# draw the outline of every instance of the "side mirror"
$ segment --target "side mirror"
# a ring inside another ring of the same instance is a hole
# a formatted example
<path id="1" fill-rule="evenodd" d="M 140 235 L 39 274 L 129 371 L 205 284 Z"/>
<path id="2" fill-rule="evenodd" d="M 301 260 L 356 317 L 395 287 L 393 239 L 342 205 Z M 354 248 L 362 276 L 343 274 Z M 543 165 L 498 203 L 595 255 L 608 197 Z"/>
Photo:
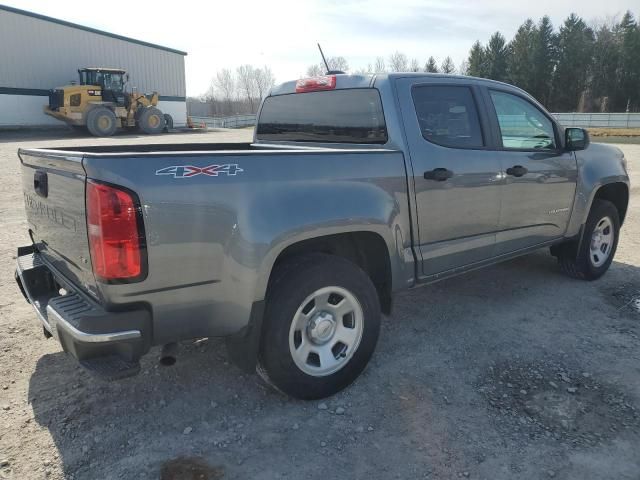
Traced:
<path id="1" fill-rule="evenodd" d="M 580 128 L 571 127 L 565 129 L 565 144 L 567 150 L 572 151 L 583 150 L 587 148 L 590 142 L 589 134 L 587 130 Z"/>

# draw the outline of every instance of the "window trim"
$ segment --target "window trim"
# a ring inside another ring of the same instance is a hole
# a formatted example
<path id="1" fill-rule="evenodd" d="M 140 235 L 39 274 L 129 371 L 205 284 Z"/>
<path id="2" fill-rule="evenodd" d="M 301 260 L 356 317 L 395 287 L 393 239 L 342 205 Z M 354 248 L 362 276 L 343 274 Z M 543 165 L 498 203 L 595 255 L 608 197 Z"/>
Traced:
<path id="1" fill-rule="evenodd" d="M 260 141 L 269 143 L 273 142 L 294 143 L 308 143 L 333 144 L 356 145 L 374 145 L 380 147 L 388 144 L 390 140 L 389 131 L 383 102 L 380 90 L 374 87 L 354 87 L 350 88 L 338 88 L 331 90 L 324 90 L 316 92 L 306 92 L 302 93 L 294 92 L 275 95 L 267 95 L 264 99 L 261 105 L 256 119 L 255 134 L 255 141 Z M 264 105 L 268 98 L 296 95 L 304 95 L 310 93 L 345 91 L 350 90 L 371 90 L 377 93 L 379 101 L 380 109 L 382 113 L 382 119 L 384 124 L 385 136 L 384 142 L 338 142 L 314 140 L 276 140 L 262 139 L 258 138 L 258 126 L 263 113 Z"/>
<path id="2" fill-rule="evenodd" d="M 494 126 L 495 132 L 494 138 L 495 146 L 493 150 L 497 151 L 518 152 L 533 152 L 538 153 L 545 152 L 556 153 L 564 151 L 563 145 L 560 141 L 560 137 L 557 123 L 553 117 L 544 109 L 537 105 L 524 95 L 518 92 L 508 89 L 489 87 L 485 87 L 486 95 L 486 100 L 489 105 L 487 106 L 490 111 L 490 120 Z M 550 121 L 554 135 L 555 148 L 551 149 L 519 148 L 514 148 L 504 147 L 501 130 L 495 105 L 491 96 L 492 91 L 511 95 L 520 99 L 526 102 L 542 114 L 546 118 Z"/>
<path id="3" fill-rule="evenodd" d="M 477 85 L 469 83 L 454 83 L 441 81 L 443 82 L 432 82 L 416 83 L 412 85 L 410 94 L 413 110 L 420 134 L 420 138 L 429 144 L 444 148 L 464 150 L 492 150 L 487 131 L 487 127 L 485 123 L 487 120 L 479 106 Z M 483 146 L 454 146 L 444 145 L 426 138 L 422 133 L 420 126 L 420 122 L 417 111 L 414 94 L 414 90 L 426 87 L 448 87 L 465 88 L 470 91 L 473 103 L 475 108 L 480 128 Z"/>

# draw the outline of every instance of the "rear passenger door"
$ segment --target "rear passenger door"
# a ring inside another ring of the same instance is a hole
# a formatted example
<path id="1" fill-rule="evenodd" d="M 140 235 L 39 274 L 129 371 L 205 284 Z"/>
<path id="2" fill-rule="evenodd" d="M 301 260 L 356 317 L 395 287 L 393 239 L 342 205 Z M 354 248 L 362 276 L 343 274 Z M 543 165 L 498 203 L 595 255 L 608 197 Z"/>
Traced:
<path id="1" fill-rule="evenodd" d="M 564 150 L 559 137 L 559 130 L 549 115 L 526 96 L 513 89 L 488 88 L 484 91 L 495 134 L 496 158 L 500 161 L 504 176 L 502 205 L 499 223 L 499 231 L 496 236 L 496 255 L 506 254 L 547 242 L 563 236 L 568 224 L 575 195 L 577 176 L 577 166 L 574 153 Z"/>
<path id="2" fill-rule="evenodd" d="M 456 270 L 487 259 L 493 256 L 500 209 L 500 161 L 487 146 L 486 115 L 478 106 L 481 93 L 472 83 L 459 79 L 444 80 L 437 77 L 421 79 L 410 77 L 397 79 L 397 88 L 412 165 L 418 230 L 417 234 L 422 266 L 422 276 L 427 277 Z"/>

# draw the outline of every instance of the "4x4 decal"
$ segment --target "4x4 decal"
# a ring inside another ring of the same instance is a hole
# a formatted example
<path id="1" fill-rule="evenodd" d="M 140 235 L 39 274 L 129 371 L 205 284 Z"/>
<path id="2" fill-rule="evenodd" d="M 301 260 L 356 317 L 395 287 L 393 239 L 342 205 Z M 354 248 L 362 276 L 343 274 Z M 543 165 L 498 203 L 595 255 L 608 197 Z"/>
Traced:
<path id="1" fill-rule="evenodd" d="M 155 175 L 169 175 L 175 178 L 186 178 L 201 175 L 216 177 L 222 174 L 233 176 L 244 171 L 238 164 L 225 164 L 223 165 L 211 165 L 204 167 L 200 167 L 188 165 L 172 166 L 157 170 Z"/>

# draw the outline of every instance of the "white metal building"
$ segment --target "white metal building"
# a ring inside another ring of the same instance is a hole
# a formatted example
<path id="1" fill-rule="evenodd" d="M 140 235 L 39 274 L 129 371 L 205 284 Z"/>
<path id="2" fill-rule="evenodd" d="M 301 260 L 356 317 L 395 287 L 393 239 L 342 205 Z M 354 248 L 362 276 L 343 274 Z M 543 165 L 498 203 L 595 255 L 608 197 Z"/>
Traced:
<path id="1" fill-rule="evenodd" d="M 186 124 L 186 98 L 184 52 L 102 31 L 6 6 L 0 5 L 0 126 L 49 125 L 63 125 L 63 123 L 43 113 L 43 106 L 48 103 L 49 90 L 78 81 L 78 69 L 85 67 L 103 67 L 124 68 L 129 74 L 128 88 L 136 88 L 139 93 L 150 93 L 157 91 L 160 97 L 159 109 L 173 117 L 175 126 Z"/>

